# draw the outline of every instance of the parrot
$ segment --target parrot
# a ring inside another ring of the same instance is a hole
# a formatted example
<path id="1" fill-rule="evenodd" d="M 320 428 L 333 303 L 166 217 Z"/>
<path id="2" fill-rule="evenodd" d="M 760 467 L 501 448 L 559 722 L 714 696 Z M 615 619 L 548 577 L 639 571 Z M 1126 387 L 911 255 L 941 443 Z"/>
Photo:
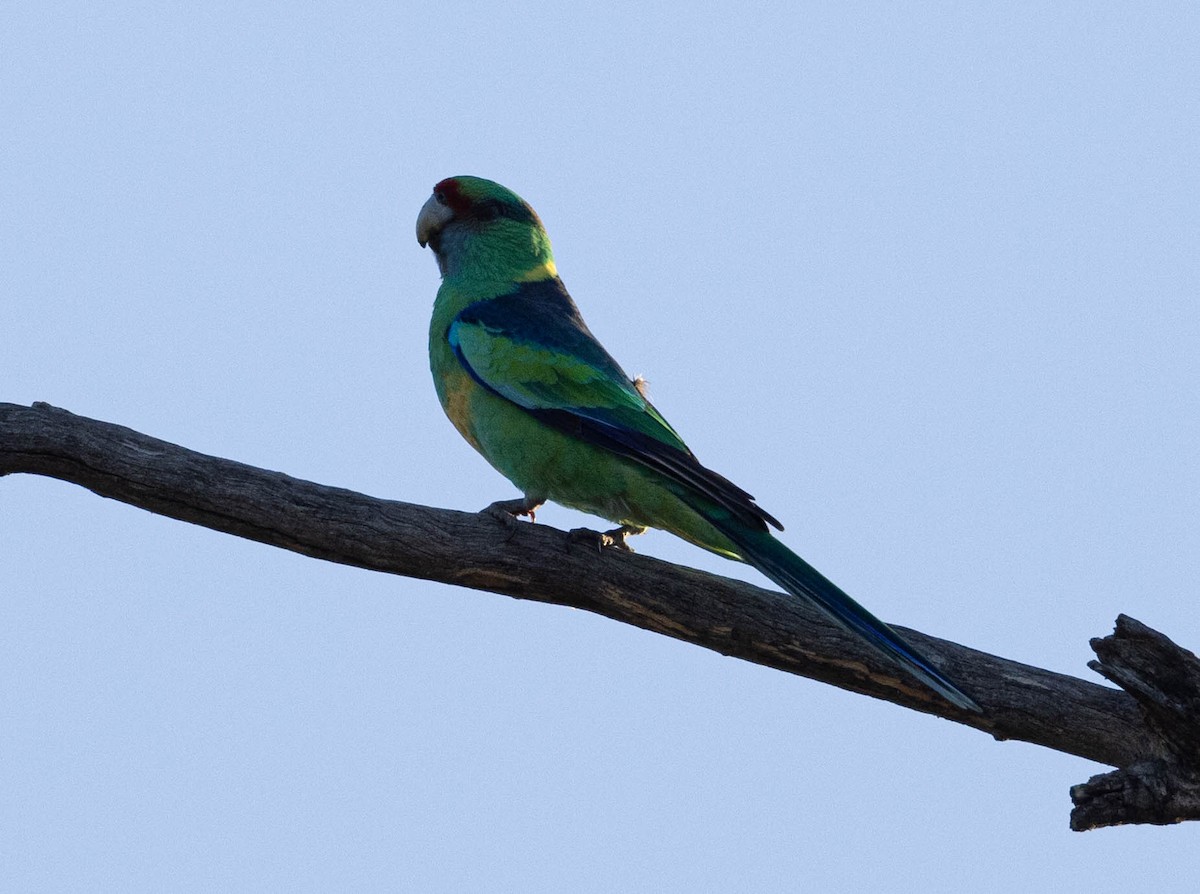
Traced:
<path id="1" fill-rule="evenodd" d="M 531 206 L 514 192 L 496 182 L 473 176 L 457 176 L 438 181 L 415 222 L 418 244 L 433 251 L 441 277 L 429 329 L 430 367 L 442 409 L 463 438 L 522 493 L 522 497 L 494 502 L 485 511 L 510 523 L 551 501 L 611 521 L 619 527 L 600 536 L 600 544 L 628 549 L 627 538 L 654 527 L 724 557 L 748 563 L 794 597 L 809 601 L 960 710 L 981 714 L 980 706 L 903 639 L 773 535 L 782 525 L 743 489 L 702 464 L 647 397 L 643 379 L 629 377 L 593 335 L 559 276 L 547 231 Z"/>

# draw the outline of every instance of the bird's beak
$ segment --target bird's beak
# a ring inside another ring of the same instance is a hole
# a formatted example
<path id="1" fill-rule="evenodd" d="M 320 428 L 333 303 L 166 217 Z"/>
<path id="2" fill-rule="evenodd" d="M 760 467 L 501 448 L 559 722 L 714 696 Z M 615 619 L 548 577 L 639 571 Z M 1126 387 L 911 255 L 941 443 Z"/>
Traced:
<path id="1" fill-rule="evenodd" d="M 453 218 L 453 211 L 448 207 L 438 202 L 434 196 L 430 196 L 420 210 L 416 224 L 416 232 L 417 240 L 421 247 L 425 247 L 433 236 L 448 222 Z"/>

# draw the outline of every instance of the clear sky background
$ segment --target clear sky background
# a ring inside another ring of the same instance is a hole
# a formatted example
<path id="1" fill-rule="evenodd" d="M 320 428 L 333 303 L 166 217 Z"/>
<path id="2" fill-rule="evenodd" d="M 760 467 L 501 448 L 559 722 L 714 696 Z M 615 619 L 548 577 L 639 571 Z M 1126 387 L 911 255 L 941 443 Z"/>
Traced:
<path id="1" fill-rule="evenodd" d="M 1198 648 L 1200 367 L 1200 14 L 1193 3 L 809 4 L 204 4 L 8 3 L 0 14 L 0 401 L 46 401 L 206 452 L 373 495 L 468 510 L 515 493 L 445 422 L 428 377 L 425 339 L 437 268 L 414 241 L 414 217 L 437 179 L 466 172 L 503 181 L 534 204 L 553 237 L 560 271 L 594 330 L 706 462 L 750 490 L 787 525 L 786 541 L 884 618 L 1035 665 L 1090 678 L 1088 642 L 1124 611 Z M 0 479 L 0 890 L 812 891 L 1195 891 L 1200 826 L 1068 832 L 1069 787 L 1106 768 L 700 650 L 588 614 L 326 564 L 149 514 L 42 477 Z M 663 534 L 647 535 L 640 551 L 722 573 L 761 579 Z M 538 520 L 565 528 L 589 519 L 550 508 Z"/>

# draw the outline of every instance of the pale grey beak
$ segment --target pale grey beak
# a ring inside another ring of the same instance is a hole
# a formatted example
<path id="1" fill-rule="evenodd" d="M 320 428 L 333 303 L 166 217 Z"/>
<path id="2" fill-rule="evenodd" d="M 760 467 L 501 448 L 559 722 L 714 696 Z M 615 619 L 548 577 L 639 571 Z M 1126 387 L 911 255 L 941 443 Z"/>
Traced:
<path id="1" fill-rule="evenodd" d="M 453 218 L 453 211 L 448 207 L 438 202 L 436 198 L 431 195 L 421 208 L 416 223 L 416 232 L 417 240 L 421 247 L 425 247 L 433 236 L 448 222 Z"/>

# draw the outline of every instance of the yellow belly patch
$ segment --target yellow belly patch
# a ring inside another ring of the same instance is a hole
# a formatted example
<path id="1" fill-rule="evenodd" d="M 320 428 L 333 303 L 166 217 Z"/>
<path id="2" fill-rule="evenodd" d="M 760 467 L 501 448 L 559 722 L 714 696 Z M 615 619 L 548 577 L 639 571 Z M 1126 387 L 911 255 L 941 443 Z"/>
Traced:
<path id="1" fill-rule="evenodd" d="M 444 400 L 444 409 L 451 422 L 464 438 L 478 451 L 483 452 L 471 426 L 470 404 L 472 391 L 476 386 L 466 374 L 453 376 L 446 384 Z"/>

